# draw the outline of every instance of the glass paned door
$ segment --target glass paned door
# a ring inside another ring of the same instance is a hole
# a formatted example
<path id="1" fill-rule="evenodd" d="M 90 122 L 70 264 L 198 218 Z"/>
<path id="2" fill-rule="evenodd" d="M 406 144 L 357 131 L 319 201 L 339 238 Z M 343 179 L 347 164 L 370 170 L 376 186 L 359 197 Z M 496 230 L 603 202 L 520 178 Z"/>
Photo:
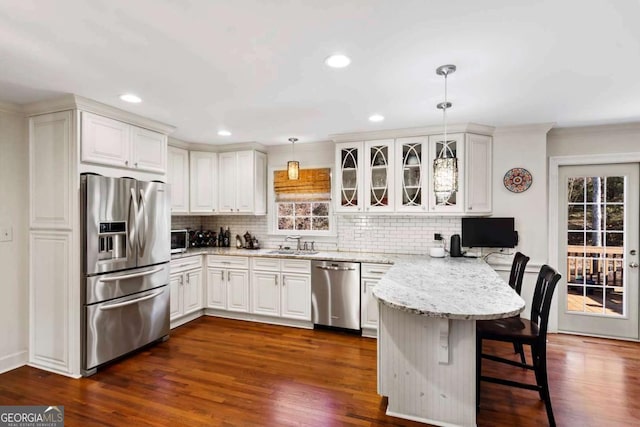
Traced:
<path id="1" fill-rule="evenodd" d="M 365 161 L 367 165 L 367 169 L 365 172 L 365 187 L 366 191 L 365 208 L 367 212 L 376 212 L 393 211 L 392 174 L 394 140 L 380 140 L 378 141 L 365 141 Z"/>
<path id="2" fill-rule="evenodd" d="M 425 170 L 428 166 L 428 146 L 426 137 L 411 137 L 396 139 L 396 210 L 407 212 L 422 212 L 426 211 L 428 200 L 425 191 L 427 191 L 426 180 L 427 176 Z"/>
<path id="3" fill-rule="evenodd" d="M 638 338 L 638 271 L 637 267 L 638 231 L 638 165 L 623 165 L 569 166 L 560 168 L 560 216 L 562 227 L 560 254 L 563 258 L 565 288 L 561 288 L 559 326 L 561 330 L 598 335 L 629 338 Z"/>
<path id="4" fill-rule="evenodd" d="M 363 201 L 361 193 L 362 181 L 362 142 L 357 143 L 341 143 L 336 145 L 336 163 L 338 166 L 338 178 L 336 188 L 336 201 L 335 208 L 336 212 L 357 212 L 362 210 Z"/>

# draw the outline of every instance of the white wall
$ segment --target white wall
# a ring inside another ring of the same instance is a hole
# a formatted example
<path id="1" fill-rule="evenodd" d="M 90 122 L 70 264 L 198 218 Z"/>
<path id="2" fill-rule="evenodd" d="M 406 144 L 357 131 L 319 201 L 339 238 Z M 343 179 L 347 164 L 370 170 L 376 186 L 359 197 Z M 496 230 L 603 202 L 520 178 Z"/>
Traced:
<path id="1" fill-rule="evenodd" d="M 547 151 L 549 157 L 560 156 L 569 156 L 593 154 L 604 154 L 640 152 L 640 123 L 628 123 L 630 124 L 596 126 L 552 129 L 549 133 Z"/>
<path id="2" fill-rule="evenodd" d="M 547 171 L 547 134 L 552 124 L 522 126 L 497 128 L 494 133 L 493 146 L 493 216 L 506 216 L 515 218 L 515 226 L 519 236 L 517 250 L 531 257 L 523 283 L 522 296 L 528 304 L 522 316 L 528 318 L 535 282 L 540 266 L 548 261 L 548 236 Z M 523 167 L 531 173 L 533 178 L 531 187 L 523 193 L 512 193 L 504 187 L 503 180 L 505 173 L 513 167 Z M 498 255 L 488 258 L 506 279 L 513 257 L 504 257 Z"/>
<path id="3" fill-rule="evenodd" d="M 0 242 L 0 338 L 0 373 L 26 363 L 28 346 L 28 250 L 27 246 L 28 212 L 28 145 L 26 141 L 26 122 L 22 114 L 12 112 L 10 106 L 0 106 L 0 228 L 8 227 L 12 229 L 13 239 L 8 242 Z"/>

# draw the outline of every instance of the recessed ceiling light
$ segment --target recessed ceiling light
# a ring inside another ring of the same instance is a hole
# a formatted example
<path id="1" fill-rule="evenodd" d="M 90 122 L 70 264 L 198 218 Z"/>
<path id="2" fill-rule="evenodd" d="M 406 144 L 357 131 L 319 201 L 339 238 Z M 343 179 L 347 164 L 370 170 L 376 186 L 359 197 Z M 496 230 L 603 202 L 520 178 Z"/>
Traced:
<path id="1" fill-rule="evenodd" d="M 369 117 L 369 121 L 374 122 L 379 122 L 384 120 L 384 116 L 383 116 L 379 114 L 374 114 Z"/>
<path id="2" fill-rule="evenodd" d="M 231 136 L 231 132 L 227 130 L 220 130 L 218 133 L 219 136 Z"/>
<path id="3" fill-rule="evenodd" d="M 325 64 L 330 67 L 335 68 L 343 68 L 348 66 L 351 62 L 350 58 L 344 55 L 340 54 L 335 54 L 330 56 L 325 59 Z"/>
<path id="4" fill-rule="evenodd" d="M 126 102 L 133 103 L 138 103 L 142 102 L 142 99 L 139 97 L 133 94 L 124 94 L 120 96 L 120 99 Z"/>

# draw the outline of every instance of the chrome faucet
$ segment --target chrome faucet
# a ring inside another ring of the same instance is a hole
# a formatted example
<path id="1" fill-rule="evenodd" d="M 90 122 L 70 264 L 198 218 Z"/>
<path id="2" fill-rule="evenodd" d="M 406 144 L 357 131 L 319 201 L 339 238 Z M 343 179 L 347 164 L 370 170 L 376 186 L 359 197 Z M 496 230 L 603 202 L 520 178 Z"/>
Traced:
<path id="1" fill-rule="evenodd" d="M 294 235 L 290 236 L 286 236 L 285 238 L 285 241 L 292 240 L 297 240 L 297 243 L 296 250 L 299 251 L 301 250 L 301 236 L 299 235 Z"/>

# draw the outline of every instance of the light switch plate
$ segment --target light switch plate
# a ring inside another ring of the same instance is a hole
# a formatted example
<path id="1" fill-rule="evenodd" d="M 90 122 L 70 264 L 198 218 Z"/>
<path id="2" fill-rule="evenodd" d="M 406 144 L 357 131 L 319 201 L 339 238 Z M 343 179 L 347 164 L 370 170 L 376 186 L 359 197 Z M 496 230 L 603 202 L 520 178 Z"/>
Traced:
<path id="1" fill-rule="evenodd" d="M 12 235 L 12 227 L 0 226 L 0 242 L 7 242 L 12 241 L 13 236 Z"/>

